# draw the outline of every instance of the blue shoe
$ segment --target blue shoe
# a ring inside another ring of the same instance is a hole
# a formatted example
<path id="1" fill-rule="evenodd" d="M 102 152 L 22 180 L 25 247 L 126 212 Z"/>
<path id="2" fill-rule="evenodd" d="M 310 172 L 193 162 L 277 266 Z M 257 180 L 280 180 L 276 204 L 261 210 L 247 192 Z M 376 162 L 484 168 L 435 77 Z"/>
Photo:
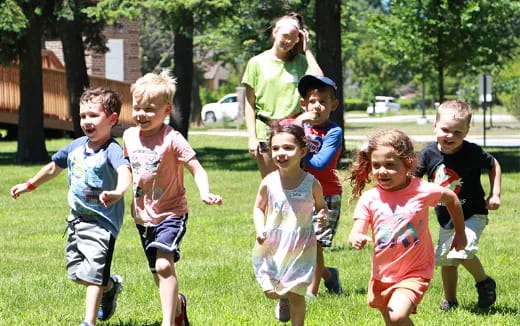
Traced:
<path id="1" fill-rule="evenodd" d="M 80 326 L 94 326 L 86 322 L 83 322 L 78 325 Z"/>
<path id="2" fill-rule="evenodd" d="M 282 322 L 286 322 L 290 321 L 290 305 L 289 300 L 285 298 L 281 298 L 278 303 L 275 310 L 275 314 L 277 319 Z"/>
<path id="3" fill-rule="evenodd" d="M 478 293 L 478 307 L 483 308 L 488 308 L 495 303 L 496 299 L 496 283 L 490 276 L 488 278 L 480 282 L 475 285 L 477 289 Z"/>
<path id="4" fill-rule="evenodd" d="M 102 301 L 98 313 L 98 320 L 104 321 L 110 319 L 113 315 L 116 309 L 117 305 L 117 298 L 119 294 L 123 289 L 123 281 L 122 276 L 114 275 L 110 277 L 113 284 L 112 288 L 108 291 L 103 293 Z"/>
<path id="5" fill-rule="evenodd" d="M 337 269 L 336 268 L 326 267 L 327 269 L 331 274 L 331 276 L 327 279 L 324 281 L 325 286 L 329 292 L 332 292 L 337 294 L 341 294 L 343 291 L 339 279 L 339 273 Z"/>

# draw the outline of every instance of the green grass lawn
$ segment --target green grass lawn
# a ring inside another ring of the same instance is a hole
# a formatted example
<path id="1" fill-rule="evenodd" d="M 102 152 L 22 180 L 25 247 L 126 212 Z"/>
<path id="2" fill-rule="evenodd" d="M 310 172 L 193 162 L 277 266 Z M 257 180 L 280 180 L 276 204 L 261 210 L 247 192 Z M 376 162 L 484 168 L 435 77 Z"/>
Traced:
<path id="1" fill-rule="evenodd" d="M 181 291 L 187 295 L 190 321 L 196 326 L 219 325 L 282 325 L 274 317 L 275 302 L 266 299 L 254 278 L 250 257 L 255 238 L 252 216 L 252 206 L 260 179 L 256 166 L 245 151 L 247 138 L 192 135 L 189 139 L 209 175 L 212 191 L 223 196 L 224 204 L 219 207 L 205 205 L 198 199 L 198 192 L 190 175 L 185 176 L 190 212 L 189 227 L 182 246 L 182 259 L 177 265 Z M 68 207 L 66 200 L 67 186 L 65 173 L 31 193 L 14 200 L 9 197 L 10 187 L 31 177 L 41 166 L 12 166 L 16 142 L 0 142 L 0 230 L 0 325 L 77 325 L 82 321 L 84 304 L 84 288 L 67 280 L 65 268 L 63 234 Z M 504 169 L 502 207 L 490 214 L 490 222 L 482 237 L 479 256 L 490 275 L 494 277 L 498 285 L 498 301 L 488 312 L 476 309 L 476 291 L 471 277 L 463 270 L 460 274 L 459 295 L 460 309 L 444 313 L 437 308 L 442 296 L 440 276 L 438 269 L 428 292 L 413 319 L 416 325 L 520 325 L 520 263 L 518 245 L 520 230 L 520 207 L 517 202 L 520 191 L 520 154 L 518 149 L 488 148 L 502 163 Z M 326 265 L 338 267 L 345 292 L 341 295 L 330 295 L 321 288 L 318 300 L 308 303 L 307 325 L 383 325 L 380 314 L 366 305 L 366 288 L 370 273 L 371 248 L 360 251 L 350 249 L 347 241 L 354 204 L 348 202 L 349 190 L 346 183 L 341 223 L 332 249 L 325 251 Z M 117 241 L 112 270 L 125 278 L 124 291 L 120 297 L 117 311 L 112 319 L 99 325 L 125 326 L 136 325 L 159 326 L 161 315 L 159 297 L 151 276 L 131 217 L 127 214 L 121 233 Z M 71 140 L 49 140 L 46 146 L 53 153 Z M 436 240 L 438 227 L 432 211 L 431 225 L 432 235 Z M 340 170 L 341 175 L 346 176 L 346 170 Z M 487 178 L 483 176 L 483 181 L 487 186 Z M 125 197 L 128 205 L 131 196 Z"/>

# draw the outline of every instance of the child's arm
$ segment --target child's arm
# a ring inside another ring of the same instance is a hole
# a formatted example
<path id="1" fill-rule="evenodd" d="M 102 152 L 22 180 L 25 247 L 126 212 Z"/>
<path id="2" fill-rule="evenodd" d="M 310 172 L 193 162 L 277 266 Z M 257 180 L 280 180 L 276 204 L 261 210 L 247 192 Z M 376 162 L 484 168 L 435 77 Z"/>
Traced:
<path id="1" fill-rule="evenodd" d="M 317 212 L 316 216 L 316 220 L 318 224 L 318 227 L 322 228 L 326 226 L 328 222 L 327 220 L 328 208 L 326 203 L 324 199 L 322 187 L 318 180 L 315 178 L 312 189 L 313 194 L 315 211 Z"/>
<path id="2" fill-rule="evenodd" d="M 372 238 L 367 235 L 368 227 L 368 221 L 361 219 L 356 219 L 354 223 L 348 239 L 349 242 L 353 248 L 359 250 L 363 249 L 367 242 L 373 242 Z"/>
<path id="3" fill-rule="evenodd" d="M 501 168 L 497 160 L 495 158 L 493 167 L 489 170 L 490 190 L 490 194 L 486 201 L 486 205 L 487 209 L 491 210 L 495 210 L 499 208 L 501 201 L 500 202 L 501 190 Z"/>
<path id="4" fill-rule="evenodd" d="M 465 230 L 464 217 L 462 207 L 458 198 L 456 194 L 451 190 L 443 187 L 441 199 L 441 202 L 444 203 L 449 213 L 454 225 L 455 233 L 454 238 L 452 244 L 452 248 L 455 248 L 457 251 L 465 248 L 467 244 L 467 239 L 465 234 Z"/>
<path id="5" fill-rule="evenodd" d="M 307 166 L 320 171 L 325 170 L 330 164 L 333 159 L 335 159 L 338 152 L 342 146 L 343 136 L 342 130 L 339 128 L 329 131 L 324 139 L 322 144 L 320 150 L 312 155 L 306 155 L 304 159 L 305 166 Z"/>
<path id="6" fill-rule="evenodd" d="M 265 211 L 267 204 L 267 187 L 263 181 L 262 182 L 258 191 L 254 206 L 253 216 L 256 234 L 256 239 L 259 244 L 263 244 L 266 238 L 265 225 Z"/>
<path id="7" fill-rule="evenodd" d="M 40 169 L 40 171 L 34 176 L 25 183 L 16 185 L 12 187 L 10 191 L 12 198 L 16 199 L 19 196 L 23 193 L 34 190 L 40 185 L 44 183 L 58 175 L 63 169 L 58 166 L 54 161 L 52 161 Z"/>
<path id="8" fill-rule="evenodd" d="M 103 206 L 106 207 L 116 202 L 122 198 L 125 192 L 129 187 L 131 183 L 132 179 L 132 175 L 131 173 L 130 166 L 126 165 L 121 165 L 117 170 L 118 177 L 117 182 L 116 189 L 108 191 L 104 191 L 99 195 L 99 199 Z"/>
<path id="9" fill-rule="evenodd" d="M 222 197 L 218 195 L 213 194 L 209 192 L 209 183 L 207 173 L 196 158 L 191 158 L 186 164 L 187 168 L 193 176 L 196 184 L 199 190 L 200 196 L 204 203 L 210 205 L 215 204 L 219 205 L 222 204 Z"/>

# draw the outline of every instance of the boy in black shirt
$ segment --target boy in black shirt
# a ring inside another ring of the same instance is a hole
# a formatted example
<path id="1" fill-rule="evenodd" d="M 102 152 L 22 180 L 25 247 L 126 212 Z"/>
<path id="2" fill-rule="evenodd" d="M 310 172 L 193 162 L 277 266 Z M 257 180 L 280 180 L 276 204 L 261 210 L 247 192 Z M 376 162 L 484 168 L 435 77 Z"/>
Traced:
<path id="1" fill-rule="evenodd" d="M 437 141 L 424 148 L 421 152 L 420 164 L 417 174 L 421 178 L 425 173 L 430 181 L 445 186 L 456 192 L 463 207 L 468 244 L 464 250 L 458 251 L 451 249 L 451 244 L 454 230 L 446 207 L 439 204 L 435 209 L 440 226 L 439 239 L 436 251 L 436 265 L 441 266 L 441 272 L 445 297 L 440 306 L 440 310 L 447 310 L 457 306 L 456 292 L 458 275 L 457 267 L 461 263 L 474 278 L 479 297 L 478 306 L 482 308 L 489 308 L 496 300 L 496 282 L 486 274 L 482 265 L 476 254 L 480 236 L 488 221 L 488 210 L 497 210 L 500 205 L 501 179 L 501 169 L 498 161 L 479 146 L 464 140 L 468 133 L 472 114 L 470 106 L 462 101 L 452 100 L 442 103 L 438 109 L 434 129 Z M 480 180 L 481 169 L 488 169 L 490 185 L 490 193 L 486 200 Z"/>

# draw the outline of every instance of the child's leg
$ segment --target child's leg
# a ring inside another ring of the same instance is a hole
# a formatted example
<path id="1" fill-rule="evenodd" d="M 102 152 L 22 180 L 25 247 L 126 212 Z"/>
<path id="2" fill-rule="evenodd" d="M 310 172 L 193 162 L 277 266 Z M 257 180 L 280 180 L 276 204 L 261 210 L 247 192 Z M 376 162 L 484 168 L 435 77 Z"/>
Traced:
<path id="1" fill-rule="evenodd" d="M 173 255 L 162 250 L 157 250 L 156 267 L 155 265 L 156 271 L 154 277 L 159 288 L 163 319 L 162 322 L 162 326 L 174 326 L 175 318 L 180 312 L 180 307 L 178 304 L 178 284 L 174 266 Z"/>
<path id="2" fill-rule="evenodd" d="M 442 280 L 443 284 L 444 296 L 446 300 L 452 303 L 456 302 L 457 293 L 458 271 L 458 266 L 442 266 L 441 269 Z"/>
<path id="3" fill-rule="evenodd" d="M 85 314 L 84 321 L 95 326 L 98 315 L 98 311 L 101 300 L 103 293 L 104 287 L 99 285 L 91 284 L 86 284 L 85 310 Z"/>
<path id="4" fill-rule="evenodd" d="M 474 278 L 476 283 L 486 280 L 488 277 L 484 270 L 484 269 L 480 261 L 477 256 L 475 256 L 471 259 L 465 259 L 461 261 L 461 263 L 465 268 Z"/>
<path id="5" fill-rule="evenodd" d="M 409 326 L 414 324 L 409 317 L 415 307 L 414 303 L 410 300 L 410 296 L 408 292 L 412 292 L 409 289 L 399 288 L 394 291 L 388 303 L 387 309 L 382 312 L 386 325 L 397 326 Z"/>
<path id="6" fill-rule="evenodd" d="M 287 296 L 290 303 L 290 307 L 291 325 L 294 326 L 303 326 L 304 324 L 306 309 L 305 301 L 305 297 L 288 291 Z"/>
<path id="7" fill-rule="evenodd" d="M 321 278 L 323 277 L 325 269 L 324 259 L 323 248 L 320 242 L 318 242 L 317 245 L 317 257 L 315 269 L 312 281 L 307 290 L 308 293 L 310 293 L 315 296 L 318 294 Z M 330 275 L 330 271 L 328 274 Z"/>

